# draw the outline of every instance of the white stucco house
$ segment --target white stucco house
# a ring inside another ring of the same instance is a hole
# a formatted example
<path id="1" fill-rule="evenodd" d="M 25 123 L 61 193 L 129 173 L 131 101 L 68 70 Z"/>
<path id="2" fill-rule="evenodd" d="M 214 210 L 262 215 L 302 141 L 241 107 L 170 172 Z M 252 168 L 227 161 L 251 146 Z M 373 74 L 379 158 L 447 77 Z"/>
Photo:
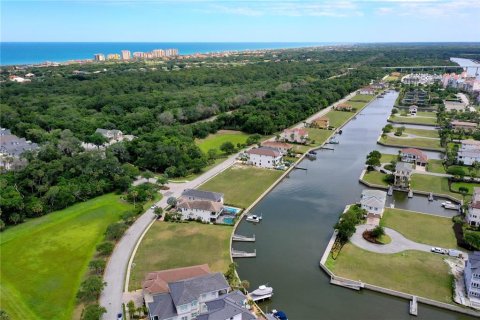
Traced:
<path id="1" fill-rule="evenodd" d="M 212 222 L 216 222 L 218 218 L 224 209 L 223 203 L 206 200 L 184 200 L 177 204 L 177 209 L 181 214 L 183 220 L 194 219 L 201 219 L 202 221 L 207 223 Z"/>
<path id="2" fill-rule="evenodd" d="M 466 262 L 464 272 L 464 277 L 467 295 L 473 305 L 480 307 L 480 252 L 477 251 L 472 254 L 469 254 L 468 259 Z"/>
<path id="3" fill-rule="evenodd" d="M 383 191 L 370 189 L 366 189 L 362 191 L 360 202 L 361 208 L 366 210 L 370 216 L 372 215 L 380 219 L 383 215 L 387 194 Z"/>
<path id="4" fill-rule="evenodd" d="M 286 129 L 281 133 L 280 138 L 283 141 L 294 143 L 304 144 L 307 142 L 308 138 L 308 131 L 302 128 L 295 128 L 293 129 Z"/>
<path id="5" fill-rule="evenodd" d="M 469 205 L 468 210 L 466 213 L 465 218 L 468 224 L 472 226 L 480 226 L 480 188 L 476 187 L 475 186 L 472 198 L 472 199 Z"/>
<path id="6" fill-rule="evenodd" d="M 274 168 L 282 163 L 282 154 L 280 150 L 275 148 L 265 147 L 260 147 L 251 149 L 246 152 L 249 158 L 248 163 L 258 167 L 267 168 Z"/>
<path id="7" fill-rule="evenodd" d="M 480 162 L 480 141 L 472 140 L 462 140 L 461 145 L 458 151 L 457 156 L 457 161 L 461 162 L 465 165 L 473 165 L 474 162 Z"/>

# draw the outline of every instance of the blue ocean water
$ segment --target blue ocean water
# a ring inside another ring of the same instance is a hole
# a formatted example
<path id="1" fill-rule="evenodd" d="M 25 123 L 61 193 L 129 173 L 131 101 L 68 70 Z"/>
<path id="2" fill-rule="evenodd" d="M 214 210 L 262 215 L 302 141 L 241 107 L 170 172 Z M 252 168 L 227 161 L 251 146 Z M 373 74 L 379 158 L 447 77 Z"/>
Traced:
<path id="1" fill-rule="evenodd" d="M 250 43 L 246 42 L 234 42 L 230 43 L 226 42 L 210 43 L 206 42 L 188 43 L 184 42 L 178 43 L 170 43 L 166 42 L 160 43 L 104 42 L 53 42 L 0 42 L 0 65 L 34 64 L 47 61 L 56 62 L 62 62 L 70 60 L 92 59 L 94 54 L 99 53 L 120 53 L 121 50 L 139 51 L 148 52 L 157 49 L 177 48 L 180 54 L 205 53 L 235 50 L 291 48 L 329 45 L 333 43 L 291 43 L 270 42 L 266 43 L 254 42 Z"/>

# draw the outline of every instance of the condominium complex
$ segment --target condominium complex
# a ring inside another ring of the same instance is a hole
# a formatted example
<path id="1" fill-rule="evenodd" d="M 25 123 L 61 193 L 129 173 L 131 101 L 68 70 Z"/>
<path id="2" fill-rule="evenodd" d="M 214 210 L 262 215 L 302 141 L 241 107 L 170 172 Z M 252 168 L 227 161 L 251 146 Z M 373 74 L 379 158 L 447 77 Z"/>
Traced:
<path id="1" fill-rule="evenodd" d="M 122 60 L 130 60 L 131 58 L 131 52 L 128 50 L 122 50 L 121 52 L 121 56 Z"/>
<path id="2" fill-rule="evenodd" d="M 155 49 L 150 52 L 133 52 L 133 55 L 130 50 L 121 50 L 121 54 L 114 53 L 108 54 L 105 58 L 105 54 L 99 53 L 94 55 L 94 61 L 117 60 L 122 60 L 141 59 L 149 59 L 169 57 L 173 57 L 178 56 L 178 49 L 171 48 L 169 49 Z"/>

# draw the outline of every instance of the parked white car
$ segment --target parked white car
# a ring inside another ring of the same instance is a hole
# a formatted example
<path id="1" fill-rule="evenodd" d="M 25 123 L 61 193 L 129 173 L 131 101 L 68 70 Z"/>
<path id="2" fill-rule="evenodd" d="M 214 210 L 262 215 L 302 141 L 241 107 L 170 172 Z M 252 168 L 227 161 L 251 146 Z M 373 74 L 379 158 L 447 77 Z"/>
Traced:
<path id="1" fill-rule="evenodd" d="M 441 254 L 447 254 L 450 252 L 446 249 L 445 249 L 437 247 L 432 247 L 431 250 L 431 252 Z"/>

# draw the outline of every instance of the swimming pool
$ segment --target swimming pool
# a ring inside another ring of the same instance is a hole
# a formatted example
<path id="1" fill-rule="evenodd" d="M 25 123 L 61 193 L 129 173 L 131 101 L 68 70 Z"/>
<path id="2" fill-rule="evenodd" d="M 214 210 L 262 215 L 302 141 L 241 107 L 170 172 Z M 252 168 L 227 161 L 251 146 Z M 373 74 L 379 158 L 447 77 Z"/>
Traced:
<path id="1" fill-rule="evenodd" d="M 224 218 L 223 219 L 224 224 L 233 225 L 234 225 L 235 220 L 233 219 L 235 218 L 233 218 L 228 217 Z"/>
<path id="2" fill-rule="evenodd" d="M 234 207 L 224 206 L 224 211 L 227 213 L 231 214 L 235 214 L 235 215 L 241 211 L 241 209 L 239 208 Z"/>

